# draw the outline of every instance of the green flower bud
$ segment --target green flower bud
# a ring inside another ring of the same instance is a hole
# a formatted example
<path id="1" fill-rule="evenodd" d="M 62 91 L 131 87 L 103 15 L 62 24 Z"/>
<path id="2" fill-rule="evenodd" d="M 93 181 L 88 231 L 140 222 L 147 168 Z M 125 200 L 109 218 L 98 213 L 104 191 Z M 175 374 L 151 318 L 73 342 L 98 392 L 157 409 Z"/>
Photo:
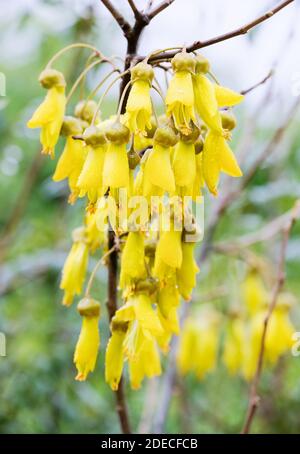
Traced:
<path id="1" fill-rule="evenodd" d="M 157 281 L 152 278 L 148 278 L 144 280 L 142 280 L 137 282 L 135 288 L 135 292 L 140 292 L 145 293 L 152 294 L 157 291 L 158 286 L 157 285 Z"/>
<path id="2" fill-rule="evenodd" d="M 113 319 L 112 318 L 111 327 L 111 332 L 119 331 L 122 332 L 126 333 L 126 332 L 128 328 L 128 322 L 121 321 L 117 321 Z"/>
<path id="3" fill-rule="evenodd" d="M 87 297 L 80 300 L 77 306 L 78 311 L 81 316 L 90 317 L 99 317 L 100 315 L 100 303 L 97 301 L 89 297 Z"/>
<path id="4" fill-rule="evenodd" d="M 151 65 L 146 63 L 147 62 L 141 62 L 131 68 L 131 81 L 134 82 L 137 80 L 143 80 L 147 81 L 151 85 L 152 81 L 154 77 L 154 71 Z"/>
<path id="5" fill-rule="evenodd" d="M 200 132 L 199 128 L 196 125 L 192 124 L 191 127 L 192 131 L 188 135 L 180 134 L 180 140 L 186 143 L 191 144 L 195 143 L 197 140 L 199 136 Z"/>
<path id="6" fill-rule="evenodd" d="M 230 131 L 234 129 L 236 127 L 237 123 L 236 118 L 232 112 L 228 111 L 222 111 L 221 114 L 222 125 L 223 129 L 229 130 Z"/>
<path id="7" fill-rule="evenodd" d="M 97 103 L 93 100 L 82 100 L 76 105 L 75 110 L 75 116 L 81 119 L 90 123 L 92 120 L 95 112 L 97 108 Z"/>
<path id="8" fill-rule="evenodd" d="M 49 89 L 56 86 L 59 87 L 65 87 L 66 85 L 65 79 L 63 74 L 60 72 L 56 70 L 51 68 L 46 68 L 48 69 L 43 70 L 40 75 L 39 77 L 39 81 L 42 86 L 47 89 Z"/>
<path id="9" fill-rule="evenodd" d="M 154 135 L 154 143 L 156 143 L 164 147 L 171 147 L 175 145 L 178 141 L 178 137 L 172 128 L 168 126 L 163 126 L 165 127 L 158 127 Z"/>
<path id="10" fill-rule="evenodd" d="M 204 141 L 201 135 L 200 135 L 195 143 L 195 153 L 196 155 L 201 153 L 203 150 L 204 145 Z"/>
<path id="11" fill-rule="evenodd" d="M 203 73 L 205 74 L 209 72 L 210 68 L 210 64 L 208 60 L 203 56 L 199 54 L 198 54 L 195 59 L 196 61 L 196 73 Z"/>
<path id="12" fill-rule="evenodd" d="M 171 61 L 172 67 L 175 72 L 178 71 L 189 71 L 190 73 L 194 73 L 196 64 L 195 58 L 193 54 L 192 53 L 188 53 L 185 51 L 178 53 L 173 57 Z"/>
<path id="13" fill-rule="evenodd" d="M 100 129 L 96 126 L 90 126 L 84 131 L 83 136 L 83 138 L 86 144 L 95 147 L 106 144 L 106 139 L 104 131 Z"/>
<path id="14" fill-rule="evenodd" d="M 106 138 L 110 141 L 120 145 L 128 142 L 130 137 L 130 132 L 128 128 L 120 123 L 119 121 L 116 121 L 106 129 L 105 134 L 106 134 Z"/>
<path id="15" fill-rule="evenodd" d="M 82 124 L 80 120 L 74 117 L 70 116 L 65 116 L 63 122 L 60 133 L 61 135 L 66 136 L 79 135 L 83 132 L 83 128 Z"/>
<path id="16" fill-rule="evenodd" d="M 127 155 L 128 159 L 129 167 L 131 170 L 134 170 L 140 162 L 140 158 L 138 154 L 132 149 L 128 151 Z"/>

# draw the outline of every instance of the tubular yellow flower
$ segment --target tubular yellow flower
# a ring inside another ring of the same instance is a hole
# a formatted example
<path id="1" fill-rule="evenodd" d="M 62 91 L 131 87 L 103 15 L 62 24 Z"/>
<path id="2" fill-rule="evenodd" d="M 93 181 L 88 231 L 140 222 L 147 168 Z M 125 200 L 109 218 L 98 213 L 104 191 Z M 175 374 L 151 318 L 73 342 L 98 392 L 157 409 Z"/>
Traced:
<path id="1" fill-rule="evenodd" d="M 160 189 L 171 193 L 175 191 L 175 180 L 171 164 L 170 154 L 171 148 L 177 141 L 177 137 L 173 130 L 169 127 L 157 128 L 154 136 L 153 149 L 149 154 L 145 163 L 144 172 L 144 186 L 143 191 L 144 195 L 148 195 L 147 185 L 150 183 L 152 187 L 162 188 Z M 154 194 L 158 192 L 154 192 Z"/>
<path id="2" fill-rule="evenodd" d="M 48 89 L 45 99 L 35 112 L 26 125 L 30 128 L 41 128 L 41 133 L 40 138 L 42 146 L 42 154 L 48 154 L 54 159 L 54 149 L 58 140 L 64 116 L 66 102 L 65 93 L 65 82 L 63 74 L 53 69 L 47 69 L 41 73 L 39 80 L 44 87 Z"/>
<path id="3" fill-rule="evenodd" d="M 82 290 L 82 286 L 84 281 L 88 262 L 88 247 L 85 236 L 85 227 L 81 227 L 73 231 L 73 244 L 69 254 L 65 262 L 62 272 L 62 277 L 60 287 L 64 292 L 64 296 L 62 304 L 68 306 L 72 304 L 74 296 L 80 294 Z"/>
<path id="4" fill-rule="evenodd" d="M 75 380 L 82 381 L 86 380 L 88 374 L 94 370 L 96 363 L 100 342 L 100 338 L 98 325 L 100 316 L 100 304 L 96 301 L 86 297 L 85 299 L 81 300 L 78 306 L 78 310 L 83 318 L 81 332 L 76 347 L 74 355 L 74 362 L 78 372 Z"/>
<path id="5" fill-rule="evenodd" d="M 180 140 L 175 147 L 174 152 L 172 164 L 175 180 L 177 186 L 184 186 L 193 185 L 196 175 L 196 166 L 195 147 L 193 143 L 183 142 L 185 141 Z"/>
<path id="6" fill-rule="evenodd" d="M 202 161 L 203 165 L 203 173 L 204 179 L 209 190 L 215 197 L 218 193 L 217 188 L 221 171 L 233 177 L 238 177 L 242 176 L 242 172 L 231 149 L 224 138 L 220 135 L 210 131 L 205 138 Z"/>
<path id="7" fill-rule="evenodd" d="M 109 384 L 113 391 L 117 391 L 122 374 L 124 357 L 123 348 L 123 344 L 126 333 L 128 326 L 127 322 L 123 323 L 112 321 L 111 330 L 112 330 L 112 334 L 107 345 L 105 360 L 105 381 Z"/>
<path id="8" fill-rule="evenodd" d="M 202 379 L 207 373 L 213 371 L 216 365 L 219 339 L 218 338 L 218 327 L 219 317 L 212 309 L 207 312 L 205 310 L 202 317 L 189 317 L 184 324 L 182 331 L 177 358 L 177 365 L 179 370 L 182 375 L 185 375 L 189 372 L 194 372 L 198 379 Z"/>
<path id="9" fill-rule="evenodd" d="M 129 232 L 124 249 L 123 250 L 121 258 L 120 287 L 124 289 L 126 286 L 130 285 L 132 280 L 143 279 L 146 277 L 145 259 L 144 246 L 144 239 L 142 233 L 133 231 L 134 232 Z"/>
<path id="10" fill-rule="evenodd" d="M 270 319 L 269 325 L 267 331 L 265 349 L 266 347 L 266 360 L 271 364 L 275 364 L 279 357 L 290 350 L 293 344 L 293 333 L 296 331 L 290 320 L 289 315 L 289 306 L 285 304 L 284 299 L 282 302 L 282 297 L 280 297 L 276 307 Z"/>
<path id="11" fill-rule="evenodd" d="M 91 126 L 84 132 L 84 137 L 87 148 L 87 156 L 77 182 L 77 186 L 79 193 L 79 197 L 83 197 L 87 194 L 91 203 L 95 203 L 99 197 L 103 195 L 106 189 L 103 183 L 102 177 L 106 148 L 107 148 L 104 133 L 99 127 Z"/>
<path id="12" fill-rule="evenodd" d="M 86 230 L 86 240 L 89 247 L 90 252 L 92 253 L 94 252 L 104 244 L 105 240 L 105 234 L 103 230 L 101 231 L 98 229 L 96 219 L 97 221 L 96 212 L 92 213 L 87 212 L 87 214 L 85 218 Z"/>
<path id="13" fill-rule="evenodd" d="M 181 267 L 177 271 L 177 278 L 178 288 L 181 295 L 185 300 L 189 301 L 191 298 L 191 294 L 193 289 L 196 285 L 196 275 L 199 271 L 199 269 L 194 258 L 194 249 L 196 243 L 183 241 L 181 246 L 182 248 L 182 260 Z"/>
<path id="14" fill-rule="evenodd" d="M 241 286 L 242 296 L 244 300 L 247 310 L 251 316 L 255 315 L 256 313 L 260 311 L 265 307 L 269 300 L 269 296 L 264 285 L 262 278 L 260 275 L 258 270 L 254 269 L 249 270 L 244 281 Z"/>
<path id="15" fill-rule="evenodd" d="M 245 341 L 244 336 L 245 327 L 243 321 L 238 318 L 233 318 L 235 319 L 229 321 L 227 329 L 226 334 L 224 349 L 222 358 L 224 363 L 230 374 L 235 375 L 241 368 L 243 363 L 244 345 Z"/>
<path id="16" fill-rule="evenodd" d="M 174 75 L 170 82 L 166 97 L 167 115 L 173 118 L 176 128 L 184 134 L 189 134 L 191 131 L 190 121 L 196 123 L 196 119 L 194 107 L 194 95 L 192 78 L 195 68 L 195 60 L 193 55 L 183 52 L 176 54 L 172 61 L 172 66 L 174 71 Z"/>
<path id="17" fill-rule="evenodd" d="M 164 278 L 164 268 L 160 265 L 165 265 L 174 269 L 181 267 L 183 255 L 182 253 L 181 236 L 182 232 L 174 230 L 172 227 L 169 231 L 162 231 L 156 248 L 154 268 L 153 272 L 154 276 L 160 279 Z"/>
<path id="18" fill-rule="evenodd" d="M 86 156 L 86 148 L 81 140 L 73 140 L 72 135 L 81 134 L 82 130 L 81 122 L 75 118 L 71 117 L 65 117 L 62 127 L 62 131 L 66 137 L 66 143 L 63 151 L 57 163 L 53 178 L 55 182 L 68 178 L 68 182 L 71 193 L 69 200 L 70 203 L 74 203 L 78 195 L 78 190 L 76 186 L 78 178 L 83 166 Z"/>
<path id="19" fill-rule="evenodd" d="M 160 375 L 161 371 L 160 358 L 158 350 L 155 339 L 147 337 L 143 334 L 141 329 L 137 341 L 137 355 L 132 359 L 129 358 L 129 369 L 130 381 L 132 389 L 139 389 L 142 381 L 145 376 L 149 378 Z"/>
<path id="20" fill-rule="evenodd" d="M 144 62 L 139 63 L 131 69 L 131 77 L 132 85 L 126 106 L 125 122 L 132 133 L 145 133 L 147 129 L 151 129 L 152 123 L 151 125 L 152 106 L 150 94 L 150 90 L 154 74 L 152 66 Z"/>
<path id="21" fill-rule="evenodd" d="M 103 181 L 104 185 L 114 188 L 120 188 L 122 187 L 127 188 L 129 184 L 129 167 L 126 149 L 126 143 L 128 142 L 130 133 L 128 128 L 117 122 L 106 130 L 106 136 L 109 142 L 104 162 L 103 175 Z"/>

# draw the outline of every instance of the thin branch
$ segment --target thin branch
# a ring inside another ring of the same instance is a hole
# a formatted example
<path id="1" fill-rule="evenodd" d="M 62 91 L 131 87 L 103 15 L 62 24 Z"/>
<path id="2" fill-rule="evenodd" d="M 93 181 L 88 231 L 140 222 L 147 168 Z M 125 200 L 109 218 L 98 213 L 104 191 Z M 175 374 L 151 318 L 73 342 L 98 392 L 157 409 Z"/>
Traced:
<path id="1" fill-rule="evenodd" d="M 138 20 L 141 16 L 142 14 L 138 9 L 135 4 L 134 0 L 128 0 L 128 2 L 133 12 L 136 19 Z"/>
<path id="2" fill-rule="evenodd" d="M 263 22 L 267 20 L 296 0 L 285 0 L 276 7 L 262 15 L 254 20 L 239 28 L 227 33 L 217 36 L 205 41 L 196 41 L 190 45 L 186 47 L 186 52 L 192 52 L 202 48 L 207 47 L 238 36 L 246 34 L 252 29 Z M 166 61 L 171 59 L 179 51 L 171 51 L 169 52 L 164 52 L 149 59 L 149 62 L 153 63 L 155 61 Z"/>
<path id="3" fill-rule="evenodd" d="M 260 86 L 266 83 L 274 74 L 274 72 L 272 68 L 269 73 L 259 82 L 258 82 L 249 88 L 240 92 L 243 95 L 245 95 L 251 92 Z"/>
<path id="4" fill-rule="evenodd" d="M 126 37 L 130 34 L 131 30 L 132 30 L 130 25 L 119 11 L 119 10 L 114 7 L 110 0 L 100 0 L 109 11 L 116 21 L 122 30 L 124 34 Z"/>
<path id="5" fill-rule="evenodd" d="M 149 12 L 148 16 L 150 20 L 151 20 L 165 9 L 169 7 L 175 0 L 164 0 L 156 7 L 151 11 Z"/>
<path id="6" fill-rule="evenodd" d="M 280 232 L 290 217 L 293 210 L 292 209 L 274 219 L 260 229 L 254 232 L 249 233 L 242 236 L 233 241 L 220 242 L 214 245 L 213 249 L 217 252 L 235 251 L 242 248 L 247 248 L 255 243 L 268 241 Z"/>
<path id="7" fill-rule="evenodd" d="M 272 295 L 271 302 L 264 320 L 259 354 L 257 364 L 256 372 L 251 386 L 249 402 L 245 423 L 241 434 L 249 434 L 253 420 L 258 406 L 260 402 L 260 398 L 258 394 L 258 389 L 263 367 L 264 356 L 265 352 L 265 344 L 269 322 L 278 300 L 279 295 L 283 287 L 285 280 L 285 263 L 287 247 L 292 228 L 300 215 L 300 201 L 298 200 L 295 205 L 291 216 L 288 222 L 283 229 L 283 236 L 278 267 L 276 283 L 275 283 Z"/>

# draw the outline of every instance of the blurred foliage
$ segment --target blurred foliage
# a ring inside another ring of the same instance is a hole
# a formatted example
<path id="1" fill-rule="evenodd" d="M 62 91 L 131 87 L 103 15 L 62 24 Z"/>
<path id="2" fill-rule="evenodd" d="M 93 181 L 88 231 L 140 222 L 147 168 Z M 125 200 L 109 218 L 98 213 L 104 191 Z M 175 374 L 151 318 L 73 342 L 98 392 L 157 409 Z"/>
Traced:
<path id="1" fill-rule="evenodd" d="M 74 382 L 75 371 L 72 362 L 73 351 L 80 327 L 80 321 L 75 309 L 68 310 L 60 305 L 59 270 L 60 262 L 56 267 L 31 279 L 18 280 L 1 298 L 0 311 L 0 331 L 5 333 L 7 338 L 7 357 L 0 357 L 1 392 L 0 433 L 119 433 L 114 396 L 103 380 L 104 347 L 108 336 L 106 321 L 101 321 L 102 346 L 96 370 L 86 383 Z M 26 121 L 43 94 L 37 82 L 38 74 L 52 54 L 62 47 L 76 40 L 101 41 L 93 19 L 93 12 L 89 7 L 85 14 L 74 18 L 70 26 L 57 33 L 48 29 L 44 30 L 38 19 L 25 12 L 16 18 L 14 25 L 19 30 L 31 28 L 38 30 L 34 49 L 26 59 L 6 59 L 5 67 L 0 67 L 7 77 L 7 97 L 0 113 L 0 226 L 4 227 L 22 188 L 25 176 L 39 149 L 38 133 L 26 130 Z M 190 376 L 185 379 L 178 378 L 166 430 L 172 433 L 236 433 L 240 431 L 247 406 L 248 384 L 238 377 L 230 377 L 222 365 L 201 382 Z M 264 164 L 240 199 L 232 205 L 217 227 L 217 240 L 233 239 L 240 235 L 260 228 L 266 222 L 291 208 L 300 189 L 299 165 L 300 129 L 290 128 L 284 156 L 277 155 Z M 43 158 L 42 166 L 32 188 L 28 202 L 24 198 L 25 210 L 6 248 L 6 265 L 13 267 L 21 257 L 33 257 L 38 251 L 69 250 L 71 229 L 80 224 L 81 203 L 71 207 L 67 204 L 67 191 L 65 186 L 55 187 L 50 178 L 56 163 Z M 299 433 L 300 377 L 300 359 L 290 355 L 282 359 L 275 369 L 265 371 L 260 392 L 264 400 L 252 427 L 255 432 L 280 433 Z M 204 295 L 219 287 L 225 287 L 226 295 L 213 301 L 220 310 L 238 299 L 237 288 L 244 276 L 245 268 L 240 261 L 223 256 L 213 255 L 201 271 L 193 305 Z M 300 238 L 300 226 L 296 224 L 288 251 L 287 276 L 286 288 L 298 296 L 300 291 L 299 270 Z M 126 389 L 133 427 L 137 427 L 142 412 L 147 384 L 136 393 Z M 74 79 L 85 61 L 86 54 L 74 52 L 64 59 L 61 67 L 69 76 L 69 80 Z M 269 242 L 256 245 L 254 251 L 273 262 L 277 259 L 278 248 L 273 239 Z M 249 149 L 250 153 L 262 147 L 272 133 L 273 128 L 260 126 Z M 106 274 L 102 273 L 95 289 L 105 302 Z M 206 195 L 206 220 L 215 201 Z M 294 325 L 300 327 L 299 308 L 293 310 Z M 2 24 L 3 42 L 9 25 Z M 56 7 L 56 2 L 42 2 L 50 7 Z M 241 123 L 248 123 L 245 117 Z M 242 125 L 237 135 L 241 135 Z"/>

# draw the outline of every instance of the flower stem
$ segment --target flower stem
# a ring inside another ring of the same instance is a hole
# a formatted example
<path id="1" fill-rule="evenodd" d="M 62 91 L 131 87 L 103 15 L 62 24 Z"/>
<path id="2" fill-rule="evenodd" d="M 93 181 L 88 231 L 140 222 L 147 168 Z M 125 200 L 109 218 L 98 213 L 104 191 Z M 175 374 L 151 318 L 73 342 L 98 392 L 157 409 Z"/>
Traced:
<path id="1" fill-rule="evenodd" d="M 46 68 L 50 68 L 54 61 L 56 60 L 63 54 L 69 50 L 73 49 L 74 48 L 86 48 L 91 50 L 95 52 L 96 55 L 102 58 L 102 53 L 95 47 L 91 45 L 84 43 L 75 43 L 65 47 L 56 53 L 49 61 L 46 66 Z"/>

